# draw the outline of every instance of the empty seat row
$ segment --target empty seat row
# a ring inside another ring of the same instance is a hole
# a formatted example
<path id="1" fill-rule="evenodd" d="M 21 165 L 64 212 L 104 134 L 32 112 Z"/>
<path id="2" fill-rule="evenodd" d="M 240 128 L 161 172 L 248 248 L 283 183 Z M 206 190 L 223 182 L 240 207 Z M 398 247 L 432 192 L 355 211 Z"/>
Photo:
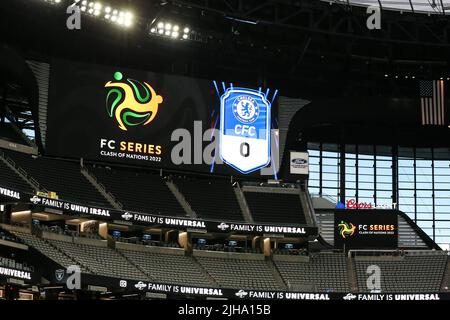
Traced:
<path id="1" fill-rule="evenodd" d="M 98 180 L 102 184 L 105 186 L 106 190 L 114 195 L 119 202 L 128 210 L 160 215 L 181 216 L 186 216 L 185 212 L 167 185 L 164 179 L 158 175 L 147 172 L 140 172 L 124 170 L 113 170 L 106 168 L 100 168 L 91 166 L 89 170 Z"/>
<path id="2" fill-rule="evenodd" d="M 413 255 L 408 254 L 402 257 L 396 257 L 396 259 L 388 260 L 374 257 L 362 260 L 355 259 L 355 263 L 358 287 L 360 292 L 368 292 L 372 289 L 367 287 L 368 270 L 369 266 L 375 266 L 379 268 L 380 282 L 382 292 L 439 292 L 447 263 L 447 256 L 440 253 L 421 255 Z"/>
<path id="3" fill-rule="evenodd" d="M 105 199 L 81 173 L 81 169 L 79 163 L 68 161 L 64 161 L 48 158 L 40 157 L 36 157 L 18 152 L 4 150 L 5 155 L 10 158 L 15 162 L 16 166 L 21 168 L 27 173 L 30 178 L 34 178 L 40 185 L 48 191 L 56 192 L 60 198 L 77 202 L 80 202 L 103 207 L 109 207 L 109 203 Z"/>
<path id="4" fill-rule="evenodd" d="M 286 193 L 255 192 L 246 192 L 244 194 L 251 213 L 255 222 L 272 223 L 306 224 L 306 219 L 301 204 L 300 196 L 298 194 Z"/>
<path id="5" fill-rule="evenodd" d="M 309 256 L 309 261 L 281 261 L 275 260 L 275 263 L 288 288 L 298 291 L 301 288 L 311 288 L 315 291 L 320 292 L 349 292 L 349 286 L 346 259 L 343 254 L 327 253 L 322 253 Z"/>
<path id="6" fill-rule="evenodd" d="M 222 220 L 226 218 L 229 221 L 244 221 L 244 219 L 239 204 L 232 186 L 230 182 L 226 180 L 216 179 L 213 181 L 209 179 L 200 179 L 176 178 L 174 181 L 183 195 L 184 195 L 187 201 L 199 217 L 210 219 Z"/>

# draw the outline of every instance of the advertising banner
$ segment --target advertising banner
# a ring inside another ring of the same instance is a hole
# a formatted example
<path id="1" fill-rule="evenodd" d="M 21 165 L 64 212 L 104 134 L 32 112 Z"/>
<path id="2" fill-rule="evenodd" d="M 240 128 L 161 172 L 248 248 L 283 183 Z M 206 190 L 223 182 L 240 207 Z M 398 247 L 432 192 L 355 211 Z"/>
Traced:
<path id="1" fill-rule="evenodd" d="M 345 247 L 346 250 L 351 249 L 395 249 L 398 245 L 398 217 L 395 210 L 361 210 L 357 209 L 353 210 L 340 209 L 336 209 L 334 215 L 334 231 L 335 247 L 340 248 Z"/>
<path id="2" fill-rule="evenodd" d="M 425 292 L 397 293 L 361 293 L 339 292 L 309 292 L 258 290 L 251 290 L 239 288 L 230 288 L 208 287 L 171 283 L 166 283 L 152 282 L 145 280 L 140 281 L 136 280 L 113 278 L 87 274 L 82 274 L 82 286 L 95 285 L 104 287 L 111 291 L 123 292 L 146 293 L 148 292 L 162 294 L 167 298 L 198 297 L 211 297 L 232 300 L 255 300 L 278 301 L 288 300 L 307 301 L 372 301 L 429 301 L 450 300 L 450 293 Z"/>
<path id="3" fill-rule="evenodd" d="M 290 174 L 308 175 L 309 173 L 309 156 L 308 152 L 299 152 L 291 151 L 290 154 Z"/>
<path id="4" fill-rule="evenodd" d="M 317 235 L 317 227 L 311 227 L 303 225 L 269 224 L 255 224 L 195 219 L 182 217 L 155 215 L 128 211 L 123 211 L 109 208 L 97 207 L 61 200 L 63 199 L 54 199 L 16 191 L 8 188 L 0 187 L 0 193 L 6 199 L 10 198 L 14 202 L 28 203 L 34 205 L 36 210 L 46 211 L 53 214 L 70 215 L 74 216 L 85 217 L 127 225 L 137 225 L 179 229 L 180 230 L 202 231 L 218 233 L 255 234 L 261 235 L 266 234 L 276 234 L 294 237 L 307 237 Z"/>

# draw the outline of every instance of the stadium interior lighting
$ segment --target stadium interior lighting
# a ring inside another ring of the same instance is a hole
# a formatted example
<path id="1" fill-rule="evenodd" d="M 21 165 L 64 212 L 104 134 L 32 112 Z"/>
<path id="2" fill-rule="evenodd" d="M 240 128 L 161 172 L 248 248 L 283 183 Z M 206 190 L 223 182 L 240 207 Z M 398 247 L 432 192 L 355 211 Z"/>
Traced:
<path id="1" fill-rule="evenodd" d="M 155 35 L 162 36 L 173 39 L 184 40 L 189 39 L 191 32 L 190 27 L 180 27 L 180 25 L 170 22 L 161 20 L 151 25 L 149 31 L 150 35 Z"/>
<path id="2" fill-rule="evenodd" d="M 82 0 L 81 3 L 79 0 L 74 2 L 80 6 L 80 10 L 84 13 L 86 13 L 94 17 L 103 19 L 111 22 L 123 27 L 127 28 L 132 26 L 134 22 L 134 15 L 129 11 L 119 10 L 108 5 L 106 5 L 98 1 L 92 1 Z M 53 0 L 51 1 L 57 1 Z"/>
<path id="3" fill-rule="evenodd" d="M 50 4 L 60 4 L 61 2 L 61 0 L 43 0 L 46 2 Z"/>

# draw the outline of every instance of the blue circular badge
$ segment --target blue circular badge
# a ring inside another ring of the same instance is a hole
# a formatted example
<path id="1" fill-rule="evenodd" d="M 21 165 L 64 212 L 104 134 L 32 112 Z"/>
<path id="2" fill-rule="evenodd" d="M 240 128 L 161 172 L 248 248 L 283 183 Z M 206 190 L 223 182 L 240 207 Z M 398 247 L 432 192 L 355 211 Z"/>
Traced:
<path id="1" fill-rule="evenodd" d="M 233 112 L 234 117 L 239 121 L 243 123 L 248 124 L 255 122 L 258 119 L 260 110 L 258 104 L 254 98 L 248 95 L 239 95 L 234 101 L 232 106 Z"/>

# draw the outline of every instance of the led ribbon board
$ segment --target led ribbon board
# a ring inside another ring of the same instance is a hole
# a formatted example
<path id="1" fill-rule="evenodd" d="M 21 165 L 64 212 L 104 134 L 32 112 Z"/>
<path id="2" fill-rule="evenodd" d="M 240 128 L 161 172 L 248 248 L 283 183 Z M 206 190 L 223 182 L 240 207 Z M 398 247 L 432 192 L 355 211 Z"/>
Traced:
<path id="1" fill-rule="evenodd" d="M 271 111 L 271 104 L 263 92 L 244 88 L 228 88 L 220 99 L 220 157 L 224 162 L 240 172 L 246 174 L 266 166 L 270 163 L 271 151 L 270 147 Z"/>

